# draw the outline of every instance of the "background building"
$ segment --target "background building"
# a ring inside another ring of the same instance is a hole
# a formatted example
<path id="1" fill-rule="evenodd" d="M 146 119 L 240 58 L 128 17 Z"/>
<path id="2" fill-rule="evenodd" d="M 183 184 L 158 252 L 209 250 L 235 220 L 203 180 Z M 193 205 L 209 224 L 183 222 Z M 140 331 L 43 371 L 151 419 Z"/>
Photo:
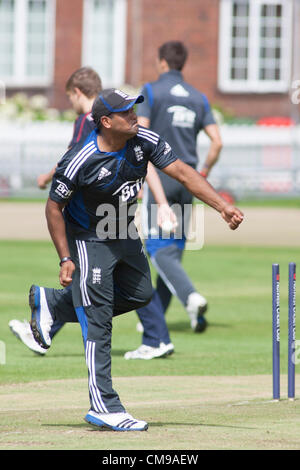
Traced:
<path id="1" fill-rule="evenodd" d="M 89 65 L 95 68 L 102 77 L 104 86 L 120 86 L 127 84 L 139 88 L 145 81 L 156 79 L 155 62 L 157 47 L 166 40 L 179 39 L 185 42 L 191 53 L 184 73 L 187 80 L 206 94 L 211 102 L 222 109 L 225 114 L 258 119 L 267 116 L 289 116 L 298 122 L 298 107 L 291 102 L 292 85 L 300 76 L 300 61 L 297 52 L 300 36 L 300 5 L 298 0 L 68 0 L 0 0 L 0 79 L 5 85 L 8 97 L 20 90 L 32 94 L 41 93 L 46 95 L 51 106 L 61 110 L 70 107 L 64 92 L 65 81 L 73 71 L 83 65 Z"/>
<path id="2" fill-rule="evenodd" d="M 210 180 L 215 187 L 231 192 L 236 199 L 270 197 L 299 197 L 300 185 L 300 124 L 299 113 L 300 91 L 300 58 L 298 52 L 300 41 L 300 0 L 0 0 L 0 197 L 41 196 L 35 180 L 39 173 L 47 172 L 64 152 L 70 140 L 75 114 L 69 112 L 70 104 L 65 94 L 65 83 L 73 71 L 84 65 L 93 66 L 101 76 L 104 87 L 115 86 L 137 90 L 143 83 L 157 79 L 155 63 L 158 48 L 163 42 L 173 39 L 182 40 L 189 48 L 189 57 L 184 72 L 185 79 L 207 95 L 219 120 L 224 145 L 220 160 L 211 173 Z M 200 165 L 209 143 L 204 133 L 200 133 L 198 140 Z"/>

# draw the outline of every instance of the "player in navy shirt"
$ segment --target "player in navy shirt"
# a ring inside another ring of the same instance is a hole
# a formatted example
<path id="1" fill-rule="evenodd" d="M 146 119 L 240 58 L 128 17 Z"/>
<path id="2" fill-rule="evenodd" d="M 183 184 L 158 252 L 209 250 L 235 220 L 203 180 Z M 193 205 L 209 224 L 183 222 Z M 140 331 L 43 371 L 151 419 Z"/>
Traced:
<path id="1" fill-rule="evenodd" d="M 66 93 L 72 105 L 72 107 L 78 116 L 74 123 L 73 134 L 68 146 L 69 149 L 88 136 L 95 127 L 91 112 L 93 102 L 102 90 L 101 80 L 96 71 L 89 67 L 83 67 L 73 72 L 66 83 Z M 9 321 L 10 330 L 28 347 L 36 353 L 44 355 L 47 350 L 39 346 L 34 339 L 31 332 L 29 322 L 26 321 L 22 322 L 16 319 Z M 48 295 L 53 303 L 53 307 L 57 305 L 57 309 L 62 303 L 64 310 L 67 304 L 71 312 L 73 310 L 72 297 L 66 292 L 63 293 L 49 288 Z M 47 185 L 52 179 L 55 172 L 56 166 L 47 173 L 38 175 L 37 182 L 40 189 L 46 189 Z M 55 336 L 62 327 L 64 323 L 57 321 L 52 324 L 51 333 L 51 339 Z"/>
<path id="2" fill-rule="evenodd" d="M 130 211 L 130 216 L 124 211 L 125 215 L 122 219 L 122 210 L 125 205 L 130 206 L 137 202 L 137 195 L 143 184 L 147 173 L 148 160 L 152 162 L 156 167 L 162 169 L 177 159 L 172 154 L 171 147 L 166 154 L 166 143 L 160 139 L 158 135 L 146 129 L 140 127 L 135 137 L 131 138 L 120 151 L 104 152 L 98 148 L 98 141 L 99 131 L 96 129 L 88 136 L 84 142 L 73 147 L 58 164 L 51 188 L 50 195 L 51 200 L 58 202 L 70 202 L 66 205 L 64 213 L 67 222 L 73 234 L 85 240 L 102 241 L 123 236 L 128 237 L 126 231 L 129 224 L 134 220 L 135 209 Z M 99 215 L 99 204 L 111 204 L 107 211 L 111 208 L 113 217 L 108 214 Z M 104 221 L 108 226 L 108 231 L 101 231 L 101 225 L 105 226 Z M 122 224 L 124 218 L 126 223 Z M 110 231 L 110 222 L 112 226 Z"/>
<path id="3" fill-rule="evenodd" d="M 151 303 L 137 312 L 143 326 L 142 346 L 135 350 L 125 353 L 125 359 L 147 359 L 157 357 L 161 343 L 170 345 L 170 354 L 174 349 L 169 334 L 164 315 L 170 303 L 172 295 L 176 295 L 188 313 L 192 329 L 196 332 L 203 332 L 207 324 L 204 314 L 207 308 L 207 300 L 198 292 L 181 264 L 190 220 L 193 195 L 177 181 L 158 171 L 170 207 L 176 205 L 180 209 L 177 213 L 178 225 L 174 235 L 166 239 L 157 226 L 154 218 L 150 219 L 151 208 L 154 203 L 153 194 L 145 188 L 143 202 L 143 210 L 145 214 L 144 235 L 146 239 L 146 248 L 158 273 L 155 291 Z M 218 158 L 221 148 L 221 140 L 219 131 L 206 96 L 185 81 L 181 72 L 187 58 L 187 50 L 183 43 L 176 41 L 170 41 L 159 47 L 158 68 L 160 75 L 156 81 L 145 84 L 141 92 L 145 97 L 144 102 L 138 105 L 137 112 L 139 123 L 160 134 L 170 145 L 179 158 L 193 168 L 198 167 L 197 138 L 200 131 L 204 130 L 210 139 L 210 147 L 202 168 L 201 174 L 206 177 Z M 149 320 L 151 311 L 153 320 Z"/>
<path id="4" fill-rule="evenodd" d="M 92 106 L 95 99 L 102 89 L 101 80 L 98 74 L 91 67 L 83 67 L 73 72 L 66 83 L 66 93 L 72 105 L 72 107 L 78 116 L 74 124 L 73 135 L 68 147 L 71 151 L 78 143 L 85 140 L 96 127 L 91 112 Z M 49 308 L 59 316 L 61 308 L 67 316 L 68 321 L 78 321 L 74 311 L 71 292 L 70 288 L 62 289 L 45 288 L 45 298 Z M 9 322 L 10 329 L 24 344 L 36 353 L 44 355 L 48 350 L 43 348 L 33 339 L 29 322 L 22 322 L 15 319 Z M 174 214 L 171 213 L 161 185 L 155 171 L 151 168 L 147 176 L 159 208 L 158 220 L 162 220 L 165 217 L 171 216 L 174 220 Z M 56 169 L 56 165 L 51 171 L 46 174 L 39 175 L 38 182 L 40 188 L 45 189 L 47 185 L 52 179 Z M 51 328 L 50 334 L 51 340 L 58 333 L 65 323 L 55 319 Z M 66 212 L 71 218 L 74 213 L 74 208 L 79 202 L 79 196 L 78 194 Z M 105 167 L 100 178 L 107 178 Z"/>
<path id="5" fill-rule="evenodd" d="M 133 107 L 135 103 L 143 101 L 143 97 L 130 97 L 120 90 L 110 89 L 101 93 L 94 103 L 92 111 L 97 130 L 67 153 L 58 164 L 46 208 L 48 227 L 60 260 L 60 282 L 63 287 L 72 284 L 73 303 L 83 331 L 87 365 L 89 373 L 90 410 L 85 417 L 86 421 L 100 427 L 104 426 L 118 431 L 131 430 L 141 431 L 147 429 L 147 423 L 133 418 L 125 410 L 118 395 L 112 388 L 111 369 L 111 337 L 113 317 L 143 306 L 151 300 L 152 289 L 149 265 L 136 229 L 132 224 L 133 210 L 140 186 L 146 176 L 149 162 L 182 184 L 196 196 L 219 212 L 232 230 L 236 229 L 243 220 L 243 215 L 238 209 L 226 203 L 206 181 L 197 172 L 177 158 L 168 144 L 157 134 L 139 126 Z M 47 307 L 44 295 L 37 296 L 32 292 L 36 304 L 32 311 L 32 330 L 36 340 L 46 348 L 52 343 L 49 334 L 54 317 Z M 62 316 L 58 320 L 67 321 L 62 310 Z"/>

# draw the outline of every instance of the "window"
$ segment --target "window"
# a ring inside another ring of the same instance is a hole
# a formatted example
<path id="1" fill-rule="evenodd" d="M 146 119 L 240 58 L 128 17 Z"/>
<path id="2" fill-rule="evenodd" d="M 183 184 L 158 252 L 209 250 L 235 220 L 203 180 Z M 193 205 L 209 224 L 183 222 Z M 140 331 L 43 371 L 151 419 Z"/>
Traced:
<path id="1" fill-rule="evenodd" d="M 2 0 L 0 3 L 0 74 L 1 78 L 8 77 L 12 77 L 14 64 L 13 58 L 14 50 L 14 33 L 15 29 L 14 20 L 14 0 L 8 0 L 6 1 Z"/>
<path id="2" fill-rule="evenodd" d="M 127 0 L 85 0 L 84 5 L 83 49 L 82 57 L 84 66 L 91 66 L 98 72 L 102 80 L 104 87 L 119 86 L 124 83 L 125 69 L 126 39 L 126 24 Z"/>
<path id="3" fill-rule="evenodd" d="M 220 7 L 219 67 L 219 87 L 221 91 L 230 92 L 287 92 L 289 87 L 291 64 L 292 34 L 292 0 L 221 0 Z"/>
<path id="4" fill-rule="evenodd" d="M 54 0 L 0 0 L 0 79 L 5 82 L 7 87 L 12 86 L 47 86 L 51 81 L 52 75 L 54 40 L 54 8 L 55 4 Z"/>

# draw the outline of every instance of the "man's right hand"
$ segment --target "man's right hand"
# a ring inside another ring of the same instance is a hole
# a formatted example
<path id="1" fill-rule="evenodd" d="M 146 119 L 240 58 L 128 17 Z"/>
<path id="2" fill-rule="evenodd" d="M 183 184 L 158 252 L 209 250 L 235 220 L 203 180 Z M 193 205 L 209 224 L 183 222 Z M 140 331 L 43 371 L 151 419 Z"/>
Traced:
<path id="1" fill-rule="evenodd" d="M 63 287 L 65 287 L 69 286 L 72 282 L 72 276 L 75 270 L 75 264 L 70 260 L 63 263 L 62 264 L 59 275 L 59 279 L 60 283 Z"/>

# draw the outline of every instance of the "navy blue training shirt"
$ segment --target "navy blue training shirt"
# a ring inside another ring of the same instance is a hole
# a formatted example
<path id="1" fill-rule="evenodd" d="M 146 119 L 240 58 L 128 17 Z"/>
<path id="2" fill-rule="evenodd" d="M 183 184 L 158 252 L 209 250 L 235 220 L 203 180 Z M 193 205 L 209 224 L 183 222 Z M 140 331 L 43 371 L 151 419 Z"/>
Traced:
<path id="1" fill-rule="evenodd" d="M 134 218 L 135 207 L 126 214 L 123 207 L 135 206 L 137 195 L 146 177 L 148 160 L 152 162 L 157 168 L 163 169 L 177 159 L 170 146 L 157 134 L 140 126 L 137 135 L 128 140 L 124 148 L 117 152 L 101 152 L 98 147 L 97 140 L 98 133 L 96 129 L 83 141 L 71 148 L 62 158 L 58 164 L 52 183 L 49 196 L 55 202 L 66 204 L 64 214 L 68 229 L 77 239 L 86 240 L 104 240 L 108 238 L 121 238 L 123 234 L 120 225 L 127 227 Z M 108 229 L 105 224 L 109 225 Z"/>
<path id="2" fill-rule="evenodd" d="M 150 119 L 150 129 L 160 134 L 171 146 L 175 154 L 186 163 L 194 167 L 197 167 L 198 159 L 196 145 L 197 134 L 208 125 L 216 123 L 206 96 L 184 81 L 181 71 L 171 70 L 163 74 L 156 81 L 145 84 L 140 94 L 144 95 L 145 100 L 137 106 L 137 115 L 145 117 Z"/>
<path id="3" fill-rule="evenodd" d="M 84 114 L 80 114 L 77 118 L 74 123 L 72 140 L 69 144 L 69 148 L 70 148 L 77 144 L 81 139 L 85 138 L 95 129 L 95 125 L 91 112 L 89 112 Z"/>

